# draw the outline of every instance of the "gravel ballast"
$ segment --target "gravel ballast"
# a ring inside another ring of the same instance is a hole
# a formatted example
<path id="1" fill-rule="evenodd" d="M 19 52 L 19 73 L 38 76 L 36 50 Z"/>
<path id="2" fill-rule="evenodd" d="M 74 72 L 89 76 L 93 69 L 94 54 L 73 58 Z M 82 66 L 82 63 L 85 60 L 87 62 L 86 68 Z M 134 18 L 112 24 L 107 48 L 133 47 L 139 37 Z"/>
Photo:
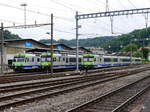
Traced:
<path id="1" fill-rule="evenodd" d="M 147 71 L 133 75 L 121 78 L 111 81 L 101 84 L 93 86 L 87 87 L 81 90 L 78 90 L 67 93 L 61 95 L 55 96 L 42 100 L 38 101 L 28 104 L 21 106 L 20 106 L 6 110 L 4 111 L 7 112 L 65 112 L 66 110 L 79 105 L 97 97 L 112 90 L 113 90 L 125 85 L 140 79 L 146 76 L 150 75 L 150 71 Z"/>

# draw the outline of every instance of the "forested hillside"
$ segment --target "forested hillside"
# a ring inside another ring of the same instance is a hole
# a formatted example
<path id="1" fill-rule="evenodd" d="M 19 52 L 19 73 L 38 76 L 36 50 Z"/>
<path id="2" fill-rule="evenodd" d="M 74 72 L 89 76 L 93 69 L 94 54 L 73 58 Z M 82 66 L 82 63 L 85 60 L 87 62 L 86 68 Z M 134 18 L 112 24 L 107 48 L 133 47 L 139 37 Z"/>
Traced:
<path id="1" fill-rule="evenodd" d="M 116 52 L 117 51 L 121 50 L 122 48 L 123 47 L 131 43 L 134 44 L 136 44 L 138 48 L 142 46 L 147 46 L 149 43 L 150 42 L 145 40 L 148 38 L 150 38 L 150 28 L 148 28 L 146 32 L 146 29 L 143 29 L 135 30 L 127 34 L 125 34 L 121 35 L 116 38 L 114 38 L 106 43 L 105 42 L 104 46 L 101 46 L 107 50 Z M 144 40 L 146 41 L 141 41 Z"/>
<path id="2" fill-rule="evenodd" d="M 146 29 L 141 29 L 135 30 L 127 34 L 123 34 L 115 37 L 113 36 L 109 36 L 99 37 L 83 39 L 79 39 L 79 44 L 80 46 L 89 47 L 102 47 L 109 51 L 114 51 L 112 52 L 120 51 L 122 48 L 123 47 L 129 44 L 130 43 L 135 43 L 139 47 L 143 46 L 143 42 L 139 41 L 139 40 L 143 39 L 150 38 L 150 28 L 148 28 L 146 32 Z M 54 40 L 54 43 L 61 43 L 71 46 L 76 46 L 76 41 L 75 39 L 71 40 L 67 40 L 61 39 L 57 41 Z M 50 43 L 50 40 L 40 40 L 40 42 L 45 43 Z M 149 41 L 144 41 L 144 46 L 148 45 Z M 136 38 L 136 42 L 135 40 Z"/>
<path id="3" fill-rule="evenodd" d="M 16 34 L 12 34 L 10 31 L 6 30 L 4 32 L 4 39 L 21 39 L 21 37 L 20 37 Z"/>
<path id="4" fill-rule="evenodd" d="M 112 40 L 112 39 L 116 37 L 110 36 L 105 36 L 103 37 L 99 37 L 91 38 L 83 39 L 79 39 L 79 42 L 80 46 L 88 47 L 92 47 L 90 46 L 95 47 L 100 47 L 105 45 L 106 42 L 107 44 L 107 42 Z M 61 39 L 57 41 L 55 40 L 52 42 L 57 43 L 61 43 L 71 46 L 76 46 L 76 40 L 75 39 L 69 40 Z M 44 39 L 42 40 L 40 40 L 40 42 L 45 43 L 50 43 L 50 42 L 49 38 L 48 40 Z"/>

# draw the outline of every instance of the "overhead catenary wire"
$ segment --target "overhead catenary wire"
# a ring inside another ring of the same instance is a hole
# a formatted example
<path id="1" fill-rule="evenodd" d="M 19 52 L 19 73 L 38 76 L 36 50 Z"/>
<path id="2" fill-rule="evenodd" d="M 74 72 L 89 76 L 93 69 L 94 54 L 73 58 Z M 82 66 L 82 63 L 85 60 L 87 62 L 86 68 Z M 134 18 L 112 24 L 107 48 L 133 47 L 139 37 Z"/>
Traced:
<path id="1" fill-rule="evenodd" d="M 133 7 L 137 9 L 137 7 L 129 0 L 128 1 Z"/>
<path id="2" fill-rule="evenodd" d="M 143 15 L 145 19 L 145 24 L 146 30 L 147 32 L 148 20 L 148 13 L 144 14 L 146 15 L 143 14 Z M 128 1 L 133 7 L 137 9 L 137 7 L 129 0 Z"/>
<path id="3" fill-rule="evenodd" d="M 31 13 L 35 13 L 36 14 L 45 16 L 50 17 L 50 14 L 45 13 L 38 11 L 31 10 L 27 9 L 26 11 Z M 5 7 L 14 8 L 19 10 L 23 10 L 23 9 L 18 7 L 6 4 L 2 3 L 0 3 L 0 5 Z M 70 21 L 70 20 L 65 18 L 65 20 L 63 17 L 55 16 L 56 18 L 61 19 L 67 21 L 71 22 Z"/>
<path id="4" fill-rule="evenodd" d="M 55 3 L 59 5 L 69 9 L 76 12 L 76 10 L 71 7 L 68 6 L 55 0 L 50 0 L 50 1 Z"/>
<path id="5" fill-rule="evenodd" d="M 68 6 L 76 7 L 84 10 L 94 11 L 92 8 L 92 10 L 88 8 L 77 6 L 79 5 L 72 4 L 62 1 L 63 3 L 64 4 Z M 80 11 L 78 12 L 82 12 L 84 11 Z M 75 9 L 76 11 L 78 10 L 76 9 Z M 59 0 L 59 2 L 60 2 L 60 1 Z"/>
<path id="6" fill-rule="evenodd" d="M 105 3 L 100 0 L 94 0 L 101 4 L 105 5 Z"/>
<path id="7" fill-rule="evenodd" d="M 31 4 L 30 2 L 30 6 L 35 7 L 46 9 L 50 10 L 48 9 L 52 10 L 50 9 L 60 11 L 62 12 L 63 10 L 62 9 L 58 10 L 60 9 L 55 9 L 51 7 L 38 5 L 34 4 Z M 12 1 L 16 3 L 22 4 L 22 2 L 20 1 L 14 0 L 10 0 L 8 1 Z M 65 9 L 65 11 L 66 11 L 66 10 Z"/>
<path id="8" fill-rule="evenodd" d="M 11 20 L 1 19 L 0 20 L 1 22 L 5 22 L 15 24 L 13 23 L 18 24 L 23 24 L 20 22 L 16 22 Z"/>
<path id="9" fill-rule="evenodd" d="M 73 23 L 74 21 L 75 20 L 63 17 L 55 16 L 58 20 L 59 19 L 71 22 Z M 35 13 L 41 15 L 39 12 L 40 11 L 35 11 Z M 47 14 L 44 16 L 49 16 L 49 14 Z M 22 9 L 21 7 L 20 9 Z M 68 6 L 68 5 L 67 4 L 67 6 Z M 44 12 L 44 14 L 45 14 L 45 13 Z M 106 22 L 105 21 L 105 23 L 106 23 Z"/>
<path id="10" fill-rule="evenodd" d="M 100 7 L 99 4 L 94 2 L 90 0 L 86 0 L 86 1 L 91 3 L 92 4 L 98 6 L 96 7 Z M 102 7 L 106 7 L 104 5 L 106 4 L 100 4 L 104 6 Z M 99 10 L 100 10 L 100 9 L 99 8 Z"/>
<path id="11" fill-rule="evenodd" d="M 120 1 L 122 0 L 118 0 L 121 5 L 125 10 L 126 8 L 122 2 Z"/>

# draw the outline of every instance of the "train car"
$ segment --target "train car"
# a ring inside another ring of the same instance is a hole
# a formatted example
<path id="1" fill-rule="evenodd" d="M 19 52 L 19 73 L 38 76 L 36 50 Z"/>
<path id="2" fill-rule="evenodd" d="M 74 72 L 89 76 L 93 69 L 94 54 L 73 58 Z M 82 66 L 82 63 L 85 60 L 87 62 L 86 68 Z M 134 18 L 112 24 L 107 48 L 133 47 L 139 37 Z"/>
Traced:
<path id="1" fill-rule="evenodd" d="M 142 63 L 141 58 L 131 57 L 133 58 L 126 56 L 110 56 L 91 54 L 82 54 L 84 55 L 79 55 L 79 67 L 80 69 L 84 69 L 88 67 L 88 69 L 106 67 L 119 66 L 123 66 L 131 64 L 140 64 Z M 14 58 L 11 62 L 11 66 L 9 65 L 14 71 L 19 72 L 32 70 L 36 71 L 35 70 L 49 71 L 51 68 L 51 53 L 47 52 L 46 52 L 44 53 L 43 53 L 39 56 L 34 55 L 36 54 L 21 53 L 17 53 L 14 57 Z M 56 70 L 74 69 L 76 68 L 76 55 L 60 54 L 53 54 L 53 69 Z"/>
<path id="2" fill-rule="evenodd" d="M 53 54 L 53 68 L 54 70 L 58 69 L 56 70 L 61 69 L 74 69 L 76 66 L 76 55 L 59 54 Z M 47 52 L 46 53 L 42 53 L 41 56 L 40 69 L 45 71 L 46 70 L 50 70 L 51 66 L 51 53 Z M 81 64 L 81 57 L 79 54 L 79 67 Z"/>
<path id="3" fill-rule="evenodd" d="M 17 53 L 14 57 L 14 59 L 13 59 L 11 67 L 14 71 L 19 72 L 33 70 L 38 70 L 39 69 L 40 61 L 40 57 L 35 55 L 36 54 L 21 53 Z"/>
<path id="4" fill-rule="evenodd" d="M 99 55 L 91 54 L 85 54 L 83 55 L 82 56 L 82 69 L 87 68 L 85 67 L 91 68 L 95 68 L 97 66 L 96 63 L 96 62 L 99 63 L 98 59 L 99 61 L 98 56 Z"/>
<path id="5" fill-rule="evenodd" d="M 105 56 L 105 54 L 102 58 L 102 67 L 108 67 L 115 66 L 119 66 L 119 59 L 118 61 L 119 57 L 117 56 Z"/>
<path id="6" fill-rule="evenodd" d="M 117 56 L 108 56 L 102 55 L 104 56 L 92 54 L 84 54 L 83 57 L 83 63 L 82 61 L 83 66 L 89 66 L 93 68 L 105 67 L 118 66 L 119 66 L 119 61 Z"/>
<path id="7" fill-rule="evenodd" d="M 95 68 L 105 67 L 120 66 L 124 66 L 132 64 L 141 64 L 142 62 L 141 63 L 141 58 L 131 57 L 133 58 L 126 56 L 108 56 L 102 55 L 104 56 L 92 54 L 84 54 L 83 57 L 82 66 L 86 67 Z"/>
<path id="8" fill-rule="evenodd" d="M 132 62 L 131 57 L 127 56 L 119 56 L 119 64 L 120 66 L 124 66 L 132 64 Z"/>
<path id="9" fill-rule="evenodd" d="M 135 57 L 133 57 L 132 60 L 132 64 L 142 64 L 142 62 L 141 58 Z"/>

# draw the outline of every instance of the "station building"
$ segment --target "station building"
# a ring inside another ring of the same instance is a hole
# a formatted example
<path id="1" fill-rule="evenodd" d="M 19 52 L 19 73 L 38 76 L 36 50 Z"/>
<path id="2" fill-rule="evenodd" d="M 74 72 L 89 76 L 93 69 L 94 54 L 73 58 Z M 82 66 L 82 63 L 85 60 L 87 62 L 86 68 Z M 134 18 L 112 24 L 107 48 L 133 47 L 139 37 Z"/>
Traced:
<path id="1" fill-rule="evenodd" d="M 25 52 L 30 49 L 37 48 L 46 48 L 50 47 L 44 44 L 39 42 L 32 39 L 15 39 L 13 40 L 5 40 L 4 43 L 4 53 L 3 53 L 4 55 L 3 56 L 4 62 L 6 65 L 9 59 L 13 59 L 14 55 L 19 52 Z M 0 61 L 1 63 L 1 59 L 0 57 Z"/>
<path id="2" fill-rule="evenodd" d="M 51 45 L 44 44 L 38 41 L 31 39 L 16 39 L 12 40 L 5 40 L 4 45 L 4 51 L 3 55 L 4 54 L 3 58 L 4 60 L 4 64 L 8 64 L 8 60 L 12 60 L 15 54 L 20 52 L 37 53 L 47 52 L 50 51 L 51 47 Z M 74 47 L 70 47 L 64 44 L 63 44 L 57 43 L 59 44 L 53 44 L 53 49 L 54 53 L 58 53 L 71 54 L 76 54 L 76 48 Z M 89 52 L 91 51 L 83 47 L 79 47 L 79 54 L 87 53 L 91 53 Z M 0 61 L 1 63 L 1 59 L 0 57 Z M 1 51 L 0 53 L 1 55 Z"/>

